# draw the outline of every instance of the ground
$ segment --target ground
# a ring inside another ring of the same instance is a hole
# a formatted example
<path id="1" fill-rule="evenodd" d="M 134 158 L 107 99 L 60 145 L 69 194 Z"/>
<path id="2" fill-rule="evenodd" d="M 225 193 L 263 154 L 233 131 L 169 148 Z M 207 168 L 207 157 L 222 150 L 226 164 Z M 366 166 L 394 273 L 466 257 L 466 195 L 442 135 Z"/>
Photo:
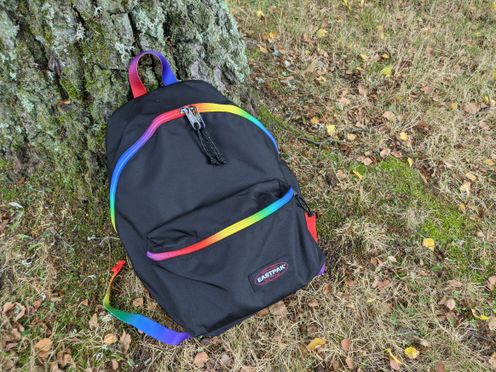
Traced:
<path id="1" fill-rule="evenodd" d="M 95 185 L 94 196 L 102 201 L 101 205 L 90 204 L 54 176 L 40 173 L 12 184 L 2 177 L 1 200 L 1 286 L 0 361 L 4 368 L 34 369 L 209 370 L 263 371 L 268 370 L 387 370 L 486 371 L 496 367 L 496 103 L 496 3 L 489 1 L 337 1 L 299 0 L 251 1 L 232 0 L 229 4 L 246 38 L 252 72 L 250 85 L 254 88 L 257 114 L 280 142 L 282 155 L 300 179 L 307 202 L 319 212 L 318 233 L 327 258 L 328 272 L 303 290 L 216 338 L 189 341 L 180 347 L 162 346 L 109 316 L 100 305 L 111 266 L 125 254 L 111 227 L 106 206 L 106 185 Z M 115 290 L 114 302 L 124 309 L 138 311 L 171 324 L 147 294 L 131 270 L 126 270 Z"/>

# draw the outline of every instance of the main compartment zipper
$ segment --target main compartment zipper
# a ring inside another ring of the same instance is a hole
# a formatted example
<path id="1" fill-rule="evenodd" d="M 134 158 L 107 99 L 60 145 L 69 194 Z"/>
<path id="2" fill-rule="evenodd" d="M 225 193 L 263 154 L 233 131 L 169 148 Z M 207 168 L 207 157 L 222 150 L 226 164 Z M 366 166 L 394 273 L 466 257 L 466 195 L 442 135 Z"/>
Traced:
<path id="1" fill-rule="evenodd" d="M 186 116 L 186 113 L 181 111 L 184 107 L 171 110 L 156 116 L 138 140 L 121 154 L 117 161 L 113 171 L 110 183 L 109 203 L 112 226 L 116 229 L 116 194 L 120 176 L 125 166 L 135 155 L 149 140 L 155 133 L 160 126 L 173 120 Z M 198 113 L 228 113 L 242 117 L 246 119 L 263 131 L 273 144 L 277 155 L 278 151 L 277 143 L 272 135 L 257 118 L 240 108 L 234 105 L 210 103 L 197 103 L 188 106 L 194 107 Z"/>
<path id="2" fill-rule="evenodd" d="M 215 143 L 207 130 L 206 125 L 201 115 L 197 110 L 195 106 L 187 106 L 180 109 L 181 113 L 185 114 L 185 115 L 191 126 L 197 135 L 200 147 L 208 159 L 210 164 L 215 165 L 221 165 L 227 163 L 224 157 L 217 147 Z"/>

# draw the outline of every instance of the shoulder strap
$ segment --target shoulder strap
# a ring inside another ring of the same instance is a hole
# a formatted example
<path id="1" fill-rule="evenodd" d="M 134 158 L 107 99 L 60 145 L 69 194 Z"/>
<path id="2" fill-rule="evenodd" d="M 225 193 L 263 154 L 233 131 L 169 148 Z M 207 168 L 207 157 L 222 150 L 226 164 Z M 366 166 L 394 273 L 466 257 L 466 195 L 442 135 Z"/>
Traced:
<path id="1" fill-rule="evenodd" d="M 151 337 L 163 343 L 170 345 L 177 345 L 191 336 L 187 333 L 174 331 L 142 315 L 134 313 L 129 313 L 115 308 L 110 305 L 110 294 L 111 286 L 115 278 L 122 269 L 125 264 L 125 260 L 120 260 L 111 270 L 113 274 L 109 282 L 103 302 L 104 308 L 112 314 L 116 318 L 134 327 Z"/>
<path id="2" fill-rule="evenodd" d="M 149 54 L 156 56 L 160 60 L 162 68 L 162 83 L 166 86 L 177 82 L 175 75 L 170 66 L 166 58 L 160 53 L 156 51 L 152 50 L 147 50 L 140 53 L 133 58 L 129 66 L 128 73 L 128 77 L 132 92 L 134 98 L 137 98 L 146 94 L 147 94 L 147 89 L 143 84 L 139 76 L 138 67 L 139 62 L 142 56 Z"/>

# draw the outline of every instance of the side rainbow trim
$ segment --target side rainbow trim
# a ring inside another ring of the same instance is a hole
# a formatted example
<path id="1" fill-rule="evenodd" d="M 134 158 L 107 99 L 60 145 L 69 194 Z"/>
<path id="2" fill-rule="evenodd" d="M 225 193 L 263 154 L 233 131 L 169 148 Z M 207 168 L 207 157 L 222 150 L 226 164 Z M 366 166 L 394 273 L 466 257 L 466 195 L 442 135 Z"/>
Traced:
<path id="1" fill-rule="evenodd" d="M 187 333 L 174 331 L 140 314 L 133 313 L 129 313 L 113 307 L 110 304 L 110 299 L 111 287 L 114 280 L 125 264 L 125 260 L 120 260 L 112 269 L 112 276 L 109 282 L 103 301 L 103 305 L 105 309 L 118 319 L 136 328 L 151 337 L 166 344 L 173 345 L 177 345 L 191 336 Z"/>
<path id="2" fill-rule="evenodd" d="M 116 194 L 119 178 L 124 168 L 129 161 L 150 139 L 161 125 L 173 120 L 185 116 L 178 108 L 159 115 L 153 120 L 141 137 L 120 156 L 113 171 L 111 179 L 109 198 L 111 221 L 115 231 L 116 229 L 115 202 L 116 198 Z M 203 113 L 215 112 L 228 113 L 241 116 L 254 124 L 267 135 L 274 145 L 276 152 L 278 152 L 278 146 L 276 141 L 272 135 L 264 126 L 260 121 L 250 114 L 237 106 L 232 105 L 205 103 L 191 104 L 191 106 L 195 106 L 198 112 Z"/>
<path id="3" fill-rule="evenodd" d="M 243 230 L 269 216 L 287 204 L 294 197 L 294 191 L 291 187 L 284 196 L 254 214 L 239 221 L 202 240 L 189 246 L 176 250 L 159 253 L 147 252 L 147 256 L 154 261 L 161 261 L 193 253 L 206 248 L 222 240 Z"/>

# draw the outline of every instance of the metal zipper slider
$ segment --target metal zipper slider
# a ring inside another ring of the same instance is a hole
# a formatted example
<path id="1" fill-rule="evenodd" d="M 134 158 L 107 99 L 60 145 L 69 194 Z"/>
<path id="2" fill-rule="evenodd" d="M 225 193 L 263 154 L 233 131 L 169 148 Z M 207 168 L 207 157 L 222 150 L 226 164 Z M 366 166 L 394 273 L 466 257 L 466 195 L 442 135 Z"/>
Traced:
<path id="1" fill-rule="evenodd" d="M 200 114 L 199 114 L 194 106 L 187 106 L 189 107 L 184 107 L 180 109 L 181 113 L 185 114 L 190 124 L 196 132 L 197 129 L 198 130 L 205 128 L 205 124 Z"/>

